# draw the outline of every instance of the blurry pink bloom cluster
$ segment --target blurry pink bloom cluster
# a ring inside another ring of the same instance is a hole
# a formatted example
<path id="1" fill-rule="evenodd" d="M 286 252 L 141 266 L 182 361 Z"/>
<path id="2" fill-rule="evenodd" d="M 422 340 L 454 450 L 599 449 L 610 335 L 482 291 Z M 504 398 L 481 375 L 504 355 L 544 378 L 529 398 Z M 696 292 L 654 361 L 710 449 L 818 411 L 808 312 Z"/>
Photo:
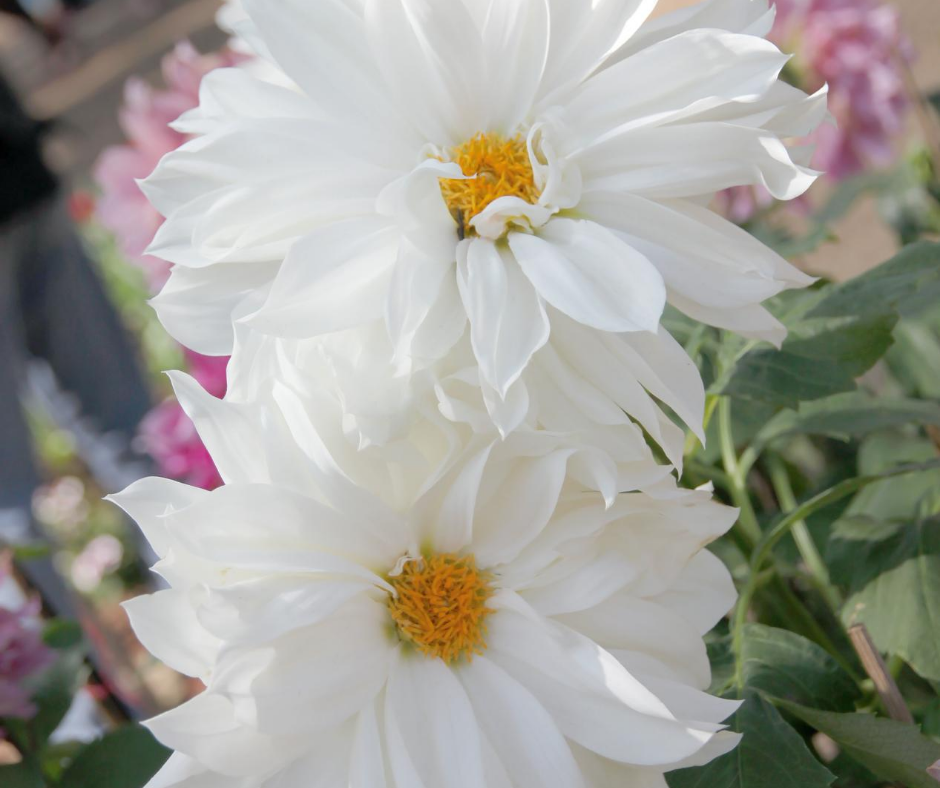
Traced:
<path id="1" fill-rule="evenodd" d="M 50 666 L 54 659 L 54 652 L 43 643 L 37 629 L 39 609 L 38 600 L 31 600 L 17 608 L 9 609 L 0 603 L 0 717 L 30 718 L 37 712 L 32 700 L 24 681 Z M 11 582 L 9 557 L 0 554 L 0 589 Z"/>
<path id="2" fill-rule="evenodd" d="M 776 0 L 777 17 L 769 38 L 785 51 L 794 53 L 792 76 L 800 88 L 811 93 L 829 84 L 829 109 L 836 123 L 822 124 L 807 142 L 817 146 L 811 164 L 835 182 L 859 173 L 867 167 L 889 165 L 896 154 L 896 141 L 904 129 L 905 117 L 910 102 L 903 73 L 904 62 L 913 56 L 902 32 L 897 9 L 874 0 Z M 729 218 L 739 223 L 749 220 L 759 210 L 773 204 L 773 198 L 763 188 L 735 187 L 719 194 L 718 209 Z"/>
<path id="3" fill-rule="evenodd" d="M 199 86 L 204 75 L 214 69 L 236 65 L 245 57 L 229 50 L 203 55 L 187 42 L 181 42 L 161 64 L 166 89 L 156 89 L 136 77 L 128 80 L 120 122 L 129 142 L 105 150 L 95 167 L 95 177 L 101 191 L 96 210 L 99 221 L 114 234 L 124 255 L 146 273 L 149 288 L 154 292 L 161 288 L 169 274 L 169 264 L 145 253 L 163 219 L 138 188 L 137 181 L 149 175 L 162 157 L 186 141 L 186 136 L 170 126 L 182 113 L 198 105 Z M 213 489 L 222 483 L 216 468 L 190 420 L 175 399 L 168 399 L 156 407 L 141 424 L 141 444 L 155 460 L 163 475 L 208 489 Z M 225 394 L 227 358 L 211 358 L 187 351 L 186 356 L 190 373 L 211 393 L 220 397 Z"/>
<path id="4" fill-rule="evenodd" d="M 830 110 L 838 125 L 824 124 L 815 138 L 818 145 L 813 164 L 833 178 L 841 179 L 857 173 L 867 166 L 889 164 L 894 157 L 896 137 L 903 131 L 905 115 L 909 102 L 902 70 L 904 60 L 911 56 L 902 32 L 897 8 L 872 0 L 777 0 L 777 18 L 771 37 L 786 50 L 795 51 L 800 87 L 812 92 L 828 82 L 830 89 Z"/>
<path id="5" fill-rule="evenodd" d="M 163 475 L 205 489 L 214 489 L 222 484 L 222 480 L 208 451 L 200 439 L 192 422 L 175 398 L 170 398 L 161 403 L 147 415 L 141 425 L 140 434 L 141 443 L 145 451 L 153 457 Z M 187 351 L 186 355 L 190 374 L 213 396 L 221 397 L 225 394 L 227 357 L 209 357 Z"/>
<path id="6" fill-rule="evenodd" d="M 197 106 L 201 78 L 211 70 L 236 64 L 243 57 L 227 50 L 207 55 L 200 54 L 189 42 L 181 42 L 164 60 L 161 66 L 166 89 L 155 89 L 139 78 L 129 78 L 125 90 L 125 103 L 120 115 L 120 124 L 129 142 L 105 150 L 97 162 L 94 175 L 101 191 L 96 211 L 100 222 L 115 234 L 121 249 L 128 259 L 143 269 L 152 290 L 160 290 L 168 274 L 170 264 L 144 253 L 164 219 L 150 204 L 138 187 L 137 180 L 148 176 L 162 157 L 182 144 L 187 138 L 169 126 L 183 113 Z"/>

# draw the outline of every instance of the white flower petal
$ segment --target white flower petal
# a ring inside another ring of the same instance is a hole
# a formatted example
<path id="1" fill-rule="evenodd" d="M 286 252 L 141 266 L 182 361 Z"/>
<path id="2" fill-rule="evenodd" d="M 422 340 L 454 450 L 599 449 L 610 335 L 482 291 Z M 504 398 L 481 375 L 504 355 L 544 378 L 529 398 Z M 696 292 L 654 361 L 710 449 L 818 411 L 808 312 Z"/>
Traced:
<path id="1" fill-rule="evenodd" d="M 548 339 L 550 328 L 544 305 L 532 286 L 509 255 L 498 245 L 481 238 L 462 243 L 458 250 L 457 281 L 470 324 L 472 344 L 482 375 L 501 397 L 505 397 L 510 386 L 519 378 L 532 356 Z"/>
<path id="2" fill-rule="evenodd" d="M 316 106 L 321 107 L 330 115 L 353 118 L 357 126 L 366 126 L 392 137 L 400 137 L 405 144 L 413 140 L 390 99 L 369 50 L 362 10 L 343 0 L 325 0 L 313 4 L 298 0 L 285 0 L 274 6 L 264 0 L 243 0 L 245 7 L 279 64 L 302 88 Z"/>
<path id="3" fill-rule="evenodd" d="M 376 704 L 368 704 L 359 714 L 356 722 L 349 768 L 348 788 L 385 788 L 389 785 Z"/>
<path id="4" fill-rule="evenodd" d="M 233 704 L 217 693 L 206 691 L 181 705 L 144 723 L 159 741 L 170 748 L 190 756 L 213 771 L 236 778 L 251 776 L 260 777 L 295 757 L 305 744 L 294 737 L 269 737 L 236 721 Z"/>
<path id="5" fill-rule="evenodd" d="M 614 48 L 632 36 L 656 7 L 656 0 L 549 0 L 551 11 L 551 39 L 548 62 L 543 80 L 541 98 L 544 104 L 552 102 L 563 89 L 579 82 L 595 69 Z"/>
<path id="6" fill-rule="evenodd" d="M 210 671 L 222 642 L 200 625 L 186 589 L 165 589 L 150 595 L 142 595 L 122 603 L 135 634 L 145 648 L 170 667 L 188 676 L 205 677 Z"/>
<path id="7" fill-rule="evenodd" d="M 502 2 L 489 3 L 485 22 L 482 28 L 483 57 L 487 70 L 486 84 L 489 88 L 485 102 L 488 121 L 480 125 L 480 130 L 496 131 L 508 137 L 514 135 L 519 127 L 527 118 L 540 85 L 548 54 L 550 21 L 548 0 L 509 0 Z"/>
<path id="8" fill-rule="evenodd" d="M 205 355 L 227 355 L 232 352 L 234 333 L 232 326 L 233 315 L 255 300 L 260 305 L 277 268 L 272 263 L 252 264 L 219 265 L 197 269 L 181 266 L 175 266 L 161 292 L 150 302 L 167 332 L 182 345 Z"/>
<path id="9" fill-rule="evenodd" d="M 399 644 L 388 632 L 389 617 L 385 604 L 365 597 L 359 597 L 348 602 L 330 617 L 311 627 L 296 630 L 281 637 L 265 652 L 252 645 L 228 649 L 211 684 L 213 691 L 222 692 L 234 703 L 237 717 L 258 730 L 279 737 L 307 736 L 330 730 L 353 718 L 372 702 L 385 684 Z"/>
<path id="10" fill-rule="evenodd" d="M 695 687 L 707 686 L 711 675 L 707 653 L 699 631 L 677 614 L 656 602 L 638 598 L 628 592 L 624 591 L 616 594 L 608 595 L 599 603 L 587 608 L 561 614 L 558 619 L 612 652 L 633 651 L 659 661 L 671 671 L 670 675 Z M 577 574 L 545 590 L 555 597 L 551 600 L 547 594 L 526 593 L 524 597 L 540 610 L 550 604 L 557 610 L 566 589 L 589 604 L 592 600 L 579 592 L 578 584 L 589 584 L 592 571 L 605 559 L 600 555 L 596 563 L 588 564 Z M 712 719 L 709 717 L 686 717 L 686 719 Z M 576 609 L 576 605 L 568 604 L 568 610 Z"/>
<path id="11" fill-rule="evenodd" d="M 365 0 L 365 17 L 368 40 L 376 63 L 396 102 L 425 139 L 443 146 L 458 145 L 479 131 L 475 124 L 481 116 L 481 83 L 485 70 L 480 33 L 463 3 L 455 2 L 442 6 L 430 0 L 399 0 L 395 2 L 380 0 Z"/>
<path id="12" fill-rule="evenodd" d="M 670 12 L 648 21 L 605 62 L 606 67 L 645 48 L 693 29 L 716 29 L 762 37 L 769 33 L 774 20 L 774 11 L 769 0 L 705 0 Z"/>
<path id="13" fill-rule="evenodd" d="M 392 769 L 396 782 L 409 786 L 414 782 L 413 774 L 419 775 L 421 785 L 431 788 L 479 788 L 485 784 L 481 763 L 482 757 L 478 723 L 464 688 L 442 660 L 427 659 L 415 652 L 407 653 L 399 651 L 392 667 L 386 694 L 386 724 Z M 396 737 L 403 752 L 399 753 L 394 741 Z"/>
<path id="14" fill-rule="evenodd" d="M 145 788 L 257 788 L 259 780 L 253 777 L 234 778 L 230 776 L 211 772 L 204 766 L 194 759 L 181 753 L 173 753 L 164 765 L 152 779 L 146 784 Z"/>
<path id="15" fill-rule="evenodd" d="M 307 337 L 334 332 L 375 320 L 383 316 L 389 283 L 398 245 L 398 233 L 382 219 L 370 217 L 330 225 L 310 234 L 293 245 L 278 273 L 266 302 L 247 322 L 261 330 L 280 336 Z"/>
<path id="16" fill-rule="evenodd" d="M 584 180 L 584 191 L 628 192 L 660 200 L 711 194 L 735 186 L 752 185 L 765 187 L 776 199 L 789 200 L 801 195 L 814 183 L 818 173 L 795 163 L 783 142 L 774 134 L 759 128 L 750 128 L 722 122 L 694 122 L 683 124 L 630 130 L 585 149 L 577 158 Z"/>
<path id="17" fill-rule="evenodd" d="M 707 550 L 703 550 L 692 558 L 671 588 L 655 598 L 656 602 L 673 610 L 696 628 L 700 635 L 705 635 L 732 609 L 737 598 L 737 593 L 730 573 L 721 560 Z"/>
<path id="18" fill-rule="evenodd" d="M 584 145 L 624 130 L 676 122 L 732 100 L 748 102 L 759 98 L 771 88 L 788 58 L 771 43 L 760 38 L 721 31 L 696 29 L 688 31 L 644 49 L 595 75 L 580 87 L 566 108 L 565 116 L 573 125 L 569 131 L 580 144 Z"/>
<path id="19" fill-rule="evenodd" d="M 534 784 L 547 788 L 583 788 L 585 784 L 567 743 L 550 714 L 527 690 L 493 662 L 483 657 L 477 657 L 457 673 L 466 690 L 482 729 L 514 785 Z"/>
<path id="20" fill-rule="evenodd" d="M 220 475 L 225 482 L 265 481 L 269 478 L 265 457 L 257 449 L 262 430 L 256 417 L 257 404 L 242 404 L 221 401 L 207 393 L 195 379 L 180 371 L 168 372 L 177 399 L 187 415 L 192 420 Z"/>
<path id="21" fill-rule="evenodd" d="M 169 549 L 170 539 L 166 531 L 165 517 L 173 511 L 186 508 L 209 495 L 207 491 L 172 480 L 158 477 L 146 477 L 135 482 L 119 493 L 108 495 L 105 499 L 118 506 L 136 522 L 156 554 L 163 558 Z"/>
<path id="22" fill-rule="evenodd" d="M 374 586 L 365 578 L 315 582 L 308 574 L 257 577 L 232 583 L 223 587 L 209 589 L 199 603 L 198 619 L 202 627 L 230 644 L 258 646 L 293 630 L 319 623 L 355 596 L 372 590 Z"/>
<path id="23" fill-rule="evenodd" d="M 661 276 L 646 258 L 619 240 L 611 233 L 593 222 L 554 219 L 539 231 L 538 236 L 510 233 L 509 244 L 518 263 L 541 297 L 578 322 L 608 332 L 656 331 L 665 303 L 665 288 Z"/>
<path id="24" fill-rule="evenodd" d="M 608 758 L 638 765 L 657 765 L 673 762 L 697 752 L 712 735 L 711 724 L 702 728 L 676 720 L 661 701 L 639 683 L 608 653 L 577 633 L 544 619 L 538 620 L 504 608 L 495 598 L 493 604 L 500 604 L 500 611 L 491 618 L 488 637 L 489 656 L 531 692 L 549 710 L 564 734 L 570 739 Z"/>

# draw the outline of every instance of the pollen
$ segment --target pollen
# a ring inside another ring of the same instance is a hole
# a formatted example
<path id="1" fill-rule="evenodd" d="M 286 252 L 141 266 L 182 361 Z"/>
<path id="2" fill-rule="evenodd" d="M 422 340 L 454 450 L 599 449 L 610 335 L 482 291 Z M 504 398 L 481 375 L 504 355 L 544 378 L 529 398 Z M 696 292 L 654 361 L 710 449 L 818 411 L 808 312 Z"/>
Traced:
<path id="1" fill-rule="evenodd" d="M 486 619 L 494 611 L 486 606 L 494 592 L 491 585 L 492 575 L 477 568 L 473 555 L 463 557 L 452 554 L 433 554 L 405 562 L 400 574 L 387 578 L 396 593 L 389 598 L 388 607 L 401 639 L 412 644 L 425 655 L 439 658 L 449 664 L 481 654 L 485 651 Z"/>
<path id="2" fill-rule="evenodd" d="M 469 222 L 490 204 L 499 198 L 509 196 L 518 197 L 532 204 L 537 202 L 540 192 L 536 185 L 525 138 L 521 135 L 508 139 L 496 134 L 479 133 L 468 141 L 450 151 L 450 160 L 458 164 L 467 179 L 440 179 L 441 190 L 448 208 L 457 223 L 461 239 L 475 233 Z"/>

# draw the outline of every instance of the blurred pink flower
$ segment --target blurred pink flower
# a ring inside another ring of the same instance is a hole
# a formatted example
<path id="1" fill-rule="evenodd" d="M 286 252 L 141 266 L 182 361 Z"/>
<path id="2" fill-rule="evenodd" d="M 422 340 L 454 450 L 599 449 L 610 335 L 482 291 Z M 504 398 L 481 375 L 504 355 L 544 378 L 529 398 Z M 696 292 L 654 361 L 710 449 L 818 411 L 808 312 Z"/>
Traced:
<path id="1" fill-rule="evenodd" d="M 777 0 L 777 18 L 771 36 L 785 50 L 794 51 L 800 87 L 813 92 L 828 82 L 830 91 L 830 108 L 838 127 L 827 124 L 821 127 L 815 139 L 818 146 L 813 164 L 834 179 L 843 179 L 871 165 L 885 166 L 893 160 L 897 136 L 903 131 L 909 100 L 902 71 L 903 60 L 911 57 L 909 45 L 902 33 L 898 9 L 872 0 Z"/>
<path id="2" fill-rule="evenodd" d="M 800 88 L 811 93 L 829 84 L 829 109 L 836 123 L 823 123 L 807 142 L 816 146 L 811 165 L 833 181 L 839 181 L 863 171 L 867 166 L 888 166 L 896 155 L 896 140 L 904 132 L 905 116 L 910 103 L 902 70 L 904 61 L 912 58 L 910 47 L 901 30 L 899 13 L 894 7 L 871 0 L 776 0 L 777 17 L 769 37 L 784 51 L 794 53 L 792 76 Z M 748 187 L 734 187 L 718 195 L 716 208 L 734 222 L 743 223 L 773 202 L 765 191 Z M 806 207 L 805 201 L 797 200 L 790 204 L 795 208 Z"/>
<path id="3" fill-rule="evenodd" d="M 214 489 L 223 483 L 208 451 L 200 439 L 192 422 L 175 399 L 170 398 L 151 410 L 141 423 L 140 436 L 142 447 L 154 458 L 162 475 L 208 490 Z"/>
<path id="4" fill-rule="evenodd" d="M 14 611 L 0 606 L 0 716 L 23 718 L 28 719 L 38 711 L 31 700 L 29 691 L 24 684 L 24 680 L 37 674 L 51 665 L 55 658 L 53 651 L 43 643 L 37 630 L 39 609 L 38 600 L 32 600 Z M 10 559 L 0 554 L 0 585 L 6 582 L 13 582 L 9 578 Z"/>
<path id="5" fill-rule="evenodd" d="M 218 53 L 202 55 L 189 42 L 181 42 L 163 61 L 162 70 L 166 88 L 162 90 L 153 88 L 138 78 L 129 79 L 125 88 L 125 103 L 118 118 L 129 143 L 105 149 L 95 167 L 94 176 L 102 191 L 97 206 L 97 214 L 103 225 L 114 233 L 122 252 L 145 272 L 152 289 L 157 290 L 165 281 L 169 267 L 164 261 L 145 254 L 146 249 L 163 220 L 138 188 L 136 181 L 149 175 L 163 155 L 179 147 L 187 138 L 169 125 L 184 112 L 198 105 L 199 85 L 203 76 L 214 69 L 233 65 L 243 60 L 243 56 L 224 50 Z"/>
<path id="6" fill-rule="evenodd" d="M 210 394 L 215 397 L 220 398 L 225 395 L 227 384 L 226 373 L 229 356 L 206 356 L 184 349 L 188 364 L 189 374 Z"/>
<path id="7" fill-rule="evenodd" d="M 160 404 L 147 415 L 141 424 L 140 437 L 142 448 L 154 458 L 162 475 L 206 489 L 213 489 L 221 485 L 222 481 L 208 451 L 203 444 L 193 424 L 177 401 L 171 398 Z M 190 374 L 210 395 L 221 398 L 225 394 L 227 357 L 208 357 L 185 350 Z"/>

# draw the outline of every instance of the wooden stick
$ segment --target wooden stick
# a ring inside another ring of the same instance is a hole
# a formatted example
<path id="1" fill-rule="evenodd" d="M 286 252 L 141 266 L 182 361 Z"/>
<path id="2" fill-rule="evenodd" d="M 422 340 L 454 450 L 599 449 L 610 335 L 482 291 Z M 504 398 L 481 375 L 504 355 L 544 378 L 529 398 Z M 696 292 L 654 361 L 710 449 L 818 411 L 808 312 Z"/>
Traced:
<path id="1" fill-rule="evenodd" d="M 865 624 L 855 624 L 848 630 L 848 634 L 868 676 L 873 680 L 876 690 L 884 705 L 890 718 L 908 724 L 914 724 L 914 719 L 903 698 L 893 677 L 890 673 L 880 653 L 873 642 Z"/>

